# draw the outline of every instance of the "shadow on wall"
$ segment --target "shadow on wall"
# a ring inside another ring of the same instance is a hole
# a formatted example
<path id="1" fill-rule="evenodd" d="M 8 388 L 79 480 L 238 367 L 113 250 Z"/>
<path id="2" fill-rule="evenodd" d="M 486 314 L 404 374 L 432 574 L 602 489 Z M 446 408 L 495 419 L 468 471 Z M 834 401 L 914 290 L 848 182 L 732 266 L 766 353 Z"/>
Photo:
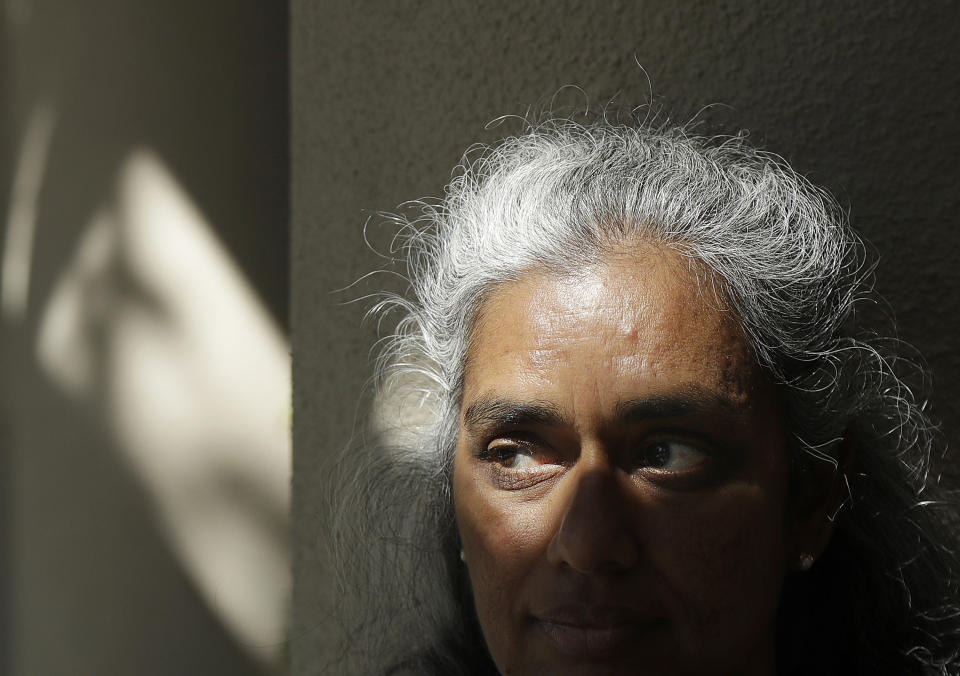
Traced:
<path id="1" fill-rule="evenodd" d="M 9 482 L 12 490 L 13 666 L 16 674 L 190 673 L 254 674 L 281 668 L 289 589 L 288 494 L 290 463 L 289 349 L 284 327 L 286 310 L 286 9 L 264 10 L 261 3 L 208 3 L 200 10 L 183 3 L 122 3 L 96 1 L 81 9 L 51 2 L 11 3 L 20 13 L 11 23 L 8 115 L 12 182 L 3 256 L 2 300 L 8 381 L 4 401 L 11 455 Z"/>

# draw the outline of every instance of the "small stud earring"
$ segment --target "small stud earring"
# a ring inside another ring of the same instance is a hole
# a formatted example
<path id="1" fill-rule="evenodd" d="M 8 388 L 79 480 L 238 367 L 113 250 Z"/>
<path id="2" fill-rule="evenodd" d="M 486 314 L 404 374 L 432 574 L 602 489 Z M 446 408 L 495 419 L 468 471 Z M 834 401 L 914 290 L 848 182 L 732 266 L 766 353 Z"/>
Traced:
<path id="1" fill-rule="evenodd" d="M 465 553 L 463 549 L 460 549 L 459 555 L 460 559 L 462 562 L 466 562 L 466 557 Z"/>
<path id="2" fill-rule="evenodd" d="M 807 553 L 801 553 L 797 561 L 797 570 L 802 572 L 806 572 L 810 570 L 815 562 L 815 557 Z"/>

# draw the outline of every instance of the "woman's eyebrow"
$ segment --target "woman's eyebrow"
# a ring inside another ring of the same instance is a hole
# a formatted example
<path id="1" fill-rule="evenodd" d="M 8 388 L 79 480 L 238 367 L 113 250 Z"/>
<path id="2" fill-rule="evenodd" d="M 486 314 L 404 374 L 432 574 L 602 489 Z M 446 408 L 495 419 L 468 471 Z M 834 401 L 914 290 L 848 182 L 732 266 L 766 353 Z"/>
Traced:
<path id="1" fill-rule="evenodd" d="M 620 401 L 615 407 L 614 420 L 623 423 L 641 423 L 649 420 L 717 415 L 738 419 L 748 417 L 743 404 L 724 394 L 698 388 L 692 388 L 685 391 L 671 394 L 655 395 Z M 543 425 L 557 427 L 569 424 L 560 409 L 549 402 L 538 401 L 520 402 L 497 397 L 484 397 L 469 405 L 463 415 L 463 424 L 469 431 L 494 426 Z"/>
<path id="2" fill-rule="evenodd" d="M 470 430 L 492 426 L 506 426 L 535 424 L 556 427 L 566 424 L 565 418 L 557 407 L 547 402 L 534 401 L 530 402 L 517 402 L 493 397 L 479 399 L 470 405 L 464 412 L 463 419 L 464 426 Z"/>
<path id="3" fill-rule="evenodd" d="M 618 422 L 639 423 L 652 419 L 687 418 L 712 414 L 741 419 L 746 417 L 747 413 L 743 404 L 728 396 L 717 392 L 694 388 L 683 392 L 664 395 L 656 395 L 622 401 L 617 404 L 614 417 Z"/>

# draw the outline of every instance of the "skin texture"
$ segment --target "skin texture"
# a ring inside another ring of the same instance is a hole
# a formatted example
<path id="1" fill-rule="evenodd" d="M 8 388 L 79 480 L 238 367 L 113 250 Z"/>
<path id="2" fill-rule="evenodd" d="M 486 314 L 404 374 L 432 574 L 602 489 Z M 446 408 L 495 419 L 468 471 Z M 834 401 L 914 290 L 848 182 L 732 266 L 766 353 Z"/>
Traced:
<path id="1" fill-rule="evenodd" d="M 535 272 L 493 291 L 482 307 L 469 350 L 454 471 L 455 511 L 479 620 L 490 653 L 502 674 L 774 674 L 774 619 L 783 576 L 810 538 L 818 551 L 828 535 L 808 533 L 789 507 L 785 433 L 777 391 L 762 373 L 732 315 L 675 251 L 649 246 L 623 248 L 605 263 L 566 277 Z"/>

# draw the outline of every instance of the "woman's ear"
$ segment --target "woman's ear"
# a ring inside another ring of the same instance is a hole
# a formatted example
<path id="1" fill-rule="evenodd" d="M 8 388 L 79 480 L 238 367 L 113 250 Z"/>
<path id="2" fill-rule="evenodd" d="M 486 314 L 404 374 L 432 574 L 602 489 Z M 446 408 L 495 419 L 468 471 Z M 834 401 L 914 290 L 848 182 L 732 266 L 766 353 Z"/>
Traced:
<path id="1" fill-rule="evenodd" d="M 854 431 L 847 427 L 840 443 L 833 452 L 830 459 L 811 456 L 803 459 L 796 465 L 794 475 L 791 479 L 791 497 L 792 537 L 791 548 L 788 552 L 793 567 L 802 570 L 807 570 L 826 548 L 832 535 L 836 519 L 850 493 L 847 477 L 852 470 L 857 452 Z"/>

